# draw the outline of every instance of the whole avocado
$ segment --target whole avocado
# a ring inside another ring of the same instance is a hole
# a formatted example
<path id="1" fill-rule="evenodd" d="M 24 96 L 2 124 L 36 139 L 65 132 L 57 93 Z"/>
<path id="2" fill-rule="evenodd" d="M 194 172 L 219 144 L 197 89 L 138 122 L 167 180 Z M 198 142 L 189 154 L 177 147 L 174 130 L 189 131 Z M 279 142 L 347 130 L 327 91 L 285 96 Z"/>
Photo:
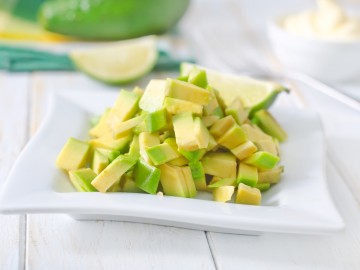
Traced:
<path id="1" fill-rule="evenodd" d="M 89 0 L 57 0 L 45 2 L 40 9 L 38 17 L 41 24 L 46 30 L 57 33 L 84 39 L 103 40 L 112 40 L 127 39 L 147 35 L 163 33 L 175 25 L 187 9 L 190 0 Z"/>

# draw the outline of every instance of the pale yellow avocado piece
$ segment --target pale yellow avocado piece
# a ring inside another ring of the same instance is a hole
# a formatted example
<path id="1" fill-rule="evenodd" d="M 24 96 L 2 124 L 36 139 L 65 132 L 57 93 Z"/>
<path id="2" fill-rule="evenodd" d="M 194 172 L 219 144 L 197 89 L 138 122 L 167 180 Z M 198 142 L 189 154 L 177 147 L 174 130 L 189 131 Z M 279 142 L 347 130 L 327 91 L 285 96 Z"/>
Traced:
<path id="1" fill-rule="evenodd" d="M 284 170 L 284 168 L 282 165 L 271 170 L 259 171 L 258 179 L 258 183 L 267 183 L 274 184 L 279 182 L 282 174 Z"/>
<path id="2" fill-rule="evenodd" d="M 127 135 L 123 137 L 116 139 L 113 138 L 112 132 L 110 132 L 98 138 L 89 141 L 90 144 L 95 148 L 102 148 L 114 150 L 119 150 L 120 152 L 124 150 L 132 139 L 132 134 Z"/>
<path id="3" fill-rule="evenodd" d="M 115 127 L 118 123 L 122 122 L 131 118 L 138 112 L 139 108 L 138 104 L 140 99 L 140 95 L 136 94 L 138 93 L 130 92 L 125 90 L 121 90 L 119 95 L 108 117 L 108 118 L 107 122 L 110 127 L 111 128 Z"/>
<path id="4" fill-rule="evenodd" d="M 240 183 L 238 187 L 238 188 L 236 196 L 236 203 L 241 204 L 256 205 L 260 205 L 261 203 L 261 193 L 259 189 L 255 188 L 253 188 L 242 183 Z"/>
<path id="5" fill-rule="evenodd" d="M 209 130 L 212 135 L 213 135 L 215 139 L 217 139 L 226 133 L 230 128 L 236 124 L 234 118 L 230 115 L 216 121 L 211 127 Z"/>
<path id="6" fill-rule="evenodd" d="M 240 125 L 247 119 L 249 114 L 249 110 L 244 108 L 244 107 L 240 99 L 241 98 L 235 98 L 231 103 L 225 110 L 225 114 L 228 115 L 232 115 L 236 122 Z"/>
<path id="7" fill-rule="evenodd" d="M 220 118 L 224 117 L 224 114 L 222 108 L 219 103 L 216 95 L 212 87 L 208 86 L 207 89 L 210 93 L 210 99 L 209 103 L 204 106 L 204 114 L 205 116 L 214 115 L 218 116 Z"/>
<path id="8" fill-rule="evenodd" d="M 92 162 L 91 167 L 95 174 L 97 174 L 97 175 L 103 171 L 109 164 L 109 160 L 107 156 L 103 155 L 100 151 L 96 150 L 94 150 L 93 158 Z"/>
<path id="9" fill-rule="evenodd" d="M 166 97 L 164 101 L 164 106 L 169 113 L 173 114 L 177 114 L 186 112 L 190 112 L 194 114 L 201 115 L 202 115 L 203 111 L 203 106 L 189 101 L 167 97 Z"/>
<path id="10" fill-rule="evenodd" d="M 158 133 L 155 133 L 143 132 L 139 134 L 139 139 L 140 155 L 147 163 L 152 164 L 151 160 L 150 159 L 147 154 L 146 150 L 149 148 L 160 144 L 160 139 Z"/>
<path id="11" fill-rule="evenodd" d="M 220 186 L 222 187 L 214 188 L 213 191 L 213 199 L 218 202 L 226 202 L 231 200 L 233 193 L 234 195 L 235 187 L 233 186 Z"/>
<path id="12" fill-rule="evenodd" d="M 139 87 L 136 86 L 133 90 L 132 92 L 138 95 L 139 96 L 143 96 L 144 92 L 144 90 Z"/>
<path id="13" fill-rule="evenodd" d="M 151 80 L 147 86 L 144 93 L 139 102 L 139 107 L 143 110 L 150 113 L 158 110 L 162 108 L 164 102 L 166 89 L 166 81 L 164 80 Z"/>
<path id="14" fill-rule="evenodd" d="M 271 153 L 271 154 L 279 156 L 278 148 L 276 144 L 272 138 L 271 139 L 261 140 L 257 141 L 255 144 L 257 147 L 259 151 L 263 151 Z"/>
<path id="15" fill-rule="evenodd" d="M 209 141 L 208 146 L 206 150 L 209 151 L 215 150 L 213 151 L 215 151 L 218 146 L 218 143 L 217 142 L 211 134 L 209 132 Z"/>
<path id="16" fill-rule="evenodd" d="M 145 119 L 145 115 L 141 115 L 128 120 L 118 123 L 113 129 L 113 138 L 116 139 L 123 137 L 130 134 L 131 133 L 133 128 L 139 124 Z"/>
<path id="17" fill-rule="evenodd" d="M 240 160 L 242 160 L 248 157 L 254 153 L 258 150 L 254 143 L 250 141 L 245 141 L 247 142 L 243 143 L 232 149 L 230 149 L 233 154 Z"/>
<path id="18" fill-rule="evenodd" d="M 247 138 L 241 127 L 236 124 L 226 131 L 226 133 L 221 136 L 217 141 L 219 144 L 229 149 L 230 149 L 234 148 L 243 143 L 247 141 Z"/>
<path id="19" fill-rule="evenodd" d="M 106 192 L 115 182 L 119 181 L 123 174 L 126 172 L 136 164 L 137 160 L 137 159 L 134 158 L 129 156 L 122 155 L 117 158 L 98 175 L 91 183 L 98 191 L 102 192 Z"/>
<path id="20" fill-rule="evenodd" d="M 194 133 L 199 149 L 208 148 L 210 137 L 211 136 L 208 130 L 205 126 L 202 121 L 199 117 L 195 117 L 194 122 Z"/>
<path id="21" fill-rule="evenodd" d="M 241 127 L 249 140 L 255 143 L 259 141 L 265 140 L 272 139 L 272 137 L 268 135 L 263 132 L 258 128 L 249 124 L 243 124 Z"/>
<path id="22" fill-rule="evenodd" d="M 216 121 L 220 119 L 221 118 L 215 115 L 211 115 L 209 116 L 203 116 L 202 119 L 203 122 L 206 127 L 209 127 L 213 125 Z"/>
<path id="23" fill-rule="evenodd" d="M 203 157 L 202 162 L 205 173 L 208 174 L 221 177 L 224 178 L 230 178 L 235 176 L 236 178 L 236 167 L 237 169 L 236 157 L 229 153 L 219 152 L 221 153 L 209 153 Z"/>
<path id="24" fill-rule="evenodd" d="M 173 98 L 178 99 L 189 101 L 200 105 L 207 105 L 211 98 L 211 95 L 209 91 L 199 87 L 187 82 L 171 79 L 167 79 L 166 82 L 166 96 Z"/>
<path id="25" fill-rule="evenodd" d="M 188 164 L 189 162 L 190 161 L 183 156 L 184 155 L 179 154 L 179 157 L 176 158 L 168 162 L 169 164 L 177 166 L 183 166 Z M 165 139 L 165 141 L 164 142 L 168 144 L 172 147 L 173 150 L 177 152 L 178 146 L 177 146 L 175 138 L 170 138 L 172 137 Z"/>
<path id="26" fill-rule="evenodd" d="M 89 134 L 90 136 L 95 137 L 99 137 L 105 134 L 110 132 L 111 130 L 108 124 L 107 125 L 109 115 L 111 110 L 110 108 L 108 109 L 106 109 L 104 113 L 102 115 L 97 125 L 90 129 Z"/>
<path id="27" fill-rule="evenodd" d="M 78 140 L 74 138 L 69 138 L 63 147 L 57 158 L 56 163 L 56 167 L 66 170 L 72 170 L 81 168 L 85 166 L 88 160 L 91 148 L 89 144 L 85 142 Z"/>
<path id="28" fill-rule="evenodd" d="M 191 113 L 183 113 L 181 114 L 175 115 L 173 118 L 173 123 L 176 141 L 177 144 L 180 150 L 181 149 L 187 151 L 194 151 L 199 149 L 199 147 L 196 139 L 194 133 L 194 121 L 193 117 Z"/>

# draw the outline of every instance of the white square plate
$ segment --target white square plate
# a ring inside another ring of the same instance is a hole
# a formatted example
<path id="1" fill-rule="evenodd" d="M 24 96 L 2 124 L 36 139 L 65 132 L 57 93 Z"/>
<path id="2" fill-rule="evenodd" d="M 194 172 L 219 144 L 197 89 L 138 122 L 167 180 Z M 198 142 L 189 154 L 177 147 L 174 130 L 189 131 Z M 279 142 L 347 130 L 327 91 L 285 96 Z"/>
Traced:
<path id="1" fill-rule="evenodd" d="M 321 123 L 317 115 L 313 111 L 275 106 L 272 110 L 276 117 L 288 133 L 290 139 L 282 145 L 282 163 L 286 168 L 281 182 L 263 194 L 262 206 L 253 206 L 213 202 L 209 194 L 199 194 L 197 199 L 188 199 L 176 197 L 128 193 L 83 193 L 75 192 L 65 174 L 54 166 L 55 159 L 66 140 L 71 136 L 81 139 L 87 138 L 90 117 L 103 111 L 105 107 L 112 105 L 118 93 L 99 91 L 94 92 L 84 91 L 72 91 L 54 95 L 49 105 L 49 112 L 40 129 L 24 150 L 13 167 L 0 197 L 0 212 L 8 214 L 33 213 L 66 213 L 77 219 L 94 219 L 132 221 L 220 232 L 256 234 L 260 232 L 316 233 L 329 233 L 341 230 L 344 226 L 341 218 L 333 204 L 328 192 L 324 169 L 324 159 L 325 149 Z"/>

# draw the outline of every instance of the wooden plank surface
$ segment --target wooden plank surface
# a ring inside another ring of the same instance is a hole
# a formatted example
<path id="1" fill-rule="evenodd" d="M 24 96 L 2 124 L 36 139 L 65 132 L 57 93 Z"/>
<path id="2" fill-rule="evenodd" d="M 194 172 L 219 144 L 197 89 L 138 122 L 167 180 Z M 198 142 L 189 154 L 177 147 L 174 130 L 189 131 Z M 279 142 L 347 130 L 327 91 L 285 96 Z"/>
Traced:
<path id="1" fill-rule="evenodd" d="M 20 74 L 11 74 L 0 72 L 0 99 L 1 103 L 0 108 L 0 190 L 3 185 L 11 167 L 22 149 L 27 140 L 27 126 L 28 104 L 28 76 Z M 22 268 L 24 263 L 25 245 L 25 216 L 0 216 L 0 269 L 15 269 Z"/>
<path id="2" fill-rule="evenodd" d="M 78 222 L 65 215 L 28 215 L 27 246 L 26 269 L 49 269 L 50 264 L 52 269 L 215 269 L 208 243 L 204 232 L 168 227 L 135 223 L 100 221 Z M 86 78 L 82 74 L 68 73 L 39 73 L 32 76 L 31 89 L 31 114 L 30 127 L 33 133 L 37 128 L 44 114 L 44 107 L 46 107 L 47 96 L 50 90 L 59 91 L 69 88 L 75 90 L 84 89 L 91 90 L 100 88 L 106 91 L 118 90 L 116 88 L 103 86 Z"/>

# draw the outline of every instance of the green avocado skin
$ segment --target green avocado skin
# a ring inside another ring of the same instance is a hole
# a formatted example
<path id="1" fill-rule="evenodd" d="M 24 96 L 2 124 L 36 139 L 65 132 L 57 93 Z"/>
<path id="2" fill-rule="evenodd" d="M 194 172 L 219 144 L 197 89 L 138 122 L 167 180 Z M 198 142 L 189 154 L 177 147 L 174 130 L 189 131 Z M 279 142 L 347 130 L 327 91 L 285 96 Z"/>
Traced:
<path id="1" fill-rule="evenodd" d="M 38 18 L 40 23 L 46 30 L 57 33 L 84 39 L 101 40 L 115 40 L 135 38 L 140 36 L 163 33 L 175 25 L 185 12 L 189 4 L 189 0 L 87 0 L 56 0 L 43 3 L 39 11 Z"/>

